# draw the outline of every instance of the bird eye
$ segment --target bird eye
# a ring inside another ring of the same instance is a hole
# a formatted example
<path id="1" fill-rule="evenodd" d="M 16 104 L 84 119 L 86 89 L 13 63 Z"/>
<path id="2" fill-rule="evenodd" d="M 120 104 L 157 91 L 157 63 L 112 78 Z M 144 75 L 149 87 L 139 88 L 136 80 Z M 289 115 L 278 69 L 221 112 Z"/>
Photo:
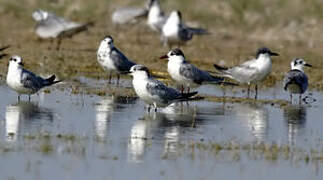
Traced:
<path id="1" fill-rule="evenodd" d="M 170 55 L 172 56 L 175 55 L 172 51 Z"/>
<path id="2" fill-rule="evenodd" d="M 18 60 L 14 59 L 12 60 L 15 62 Z"/>

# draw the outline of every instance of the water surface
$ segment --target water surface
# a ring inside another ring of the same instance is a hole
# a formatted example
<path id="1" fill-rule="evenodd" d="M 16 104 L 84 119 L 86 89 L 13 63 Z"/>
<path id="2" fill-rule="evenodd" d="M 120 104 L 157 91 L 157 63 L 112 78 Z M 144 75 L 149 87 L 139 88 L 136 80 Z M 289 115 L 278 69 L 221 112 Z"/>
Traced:
<path id="1" fill-rule="evenodd" d="M 312 96 L 318 101 L 307 104 L 282 106 L 258 103 L 235 103 L 213 102 L 203 100 L 177 103 L 165 108 L 159 109 L 157 113 L 147 113 L 144 102 L 135 97 L 130 97 L 111 95 L 99 96 L 85 93 L 75 94 L 68 88 L 50 88 L 50 93 L 41 92 L 33 97 L 30 103 L 27 97 L 23 97 L 21 102 L 17 102 L 17 94 L 3 84 L 0 87 L 0 162 L 0 169 L 3 179 L 134 179 L 201 179 L 254 179 L 292 178 L 297 179 L 322 179 L 322 139 L 323 135 L 322 126 L 322 104 L 323 94 L 314 91 Z M 260 91 L 259 97 L 265 99 L 288 99 L 288 95 L 279 88 L 273 88 Z M 223 89 L 212 86 L 203 86 L 198 89 L 202 94 L 224 95 Z M 80 80 L 87 86 L 106 86 L 105 82 L 85 79 Z M 240 87 L 232 94 L 230 88 L 225 88 L 225 96 L 245 96 Z M 129 79 L 121 87 L 132 87 Z M 281 147 L 277 155 L 274 146 Z M 283 148 L 289 147 L 291 152 L 287 153 Z M 246 148 L 251 146 L 255 148 Z"/>

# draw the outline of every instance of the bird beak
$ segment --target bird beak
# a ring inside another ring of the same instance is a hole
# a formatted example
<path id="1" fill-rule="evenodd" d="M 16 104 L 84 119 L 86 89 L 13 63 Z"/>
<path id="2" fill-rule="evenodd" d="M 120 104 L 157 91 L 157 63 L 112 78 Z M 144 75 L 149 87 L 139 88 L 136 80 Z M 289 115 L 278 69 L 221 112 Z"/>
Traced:
<path id="1" fill-rule="evenodd" d="M 310 67 L 314 67 L 311 65 L 306 63 L 304 66 Z"/>
<path id="2" fill-rule="evenodd" d="M 158 59 L 164 59 L 168 58 L 168 55 L 163 55 L 165 56 L 162 56 Z"/>
<path id="3" fill-rule="evenodd" d="M 133 73 L 131 71 L 128 71 L 124 72 L 124 74 L 131 75 Z"/>
<path id="4" fill-rule="evenodd" d="M 24 64 L 25 63 L 22 62 L 18 63 L 20 66 L 24 66 Z"/>
<path id="5" fill-rule="evenodd" d="M 274 52 L 270 52 L 270 56 L 279 56 L 279 54 Z"/>

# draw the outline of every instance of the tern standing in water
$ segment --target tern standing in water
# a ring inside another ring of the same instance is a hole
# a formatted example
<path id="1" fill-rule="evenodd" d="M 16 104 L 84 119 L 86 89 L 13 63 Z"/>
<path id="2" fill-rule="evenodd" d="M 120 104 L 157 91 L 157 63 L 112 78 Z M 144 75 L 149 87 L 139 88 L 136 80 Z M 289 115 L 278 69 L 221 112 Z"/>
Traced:
<path id="1" fill-rule="evenodd" d="M 292 103 L 292 95 L 295 94 L 299 94 L 299 104 L 301 104 L 302 94 L 307 90 L 308 86 L 308 78 L 303 69 L 306 65 L 306 67 L 311 67 L 313 66 L 305 62 L 305 60 L 300 58 L 295 58 L 291 63 L 291 70 L 285 75 L 283 83 L 284 83 L 284 90 L 288 92 L 289 90 L 291 103 Z"/>
<path id="2" fill-rule="evenodd" d="M 166 86 L 166 85 L 159 81 L 152 78 L 149 72 L 148 68 L 142 65 L 136 65 L 132 67 L 131 68 L 129 73 L 133 76 L 133 80 L 132 83 L 135 91 L 138 96 L 148 104 L 148 112 L 150 112 L 150 106 L 153 105 L 154 107 L 155 112 L 156 112 L 158 107 L 165 107 L 176 101 L 182 101 L 189 100 L 189 98 L 197 94 L 197 92 L 186 93 L 182 93 L 172 88 Z"/>
<path id="3" fill-rule="evenodd" d="M 250 94 L 250 86 L 251 84 L 255 84 L 255 99 L 257 99 L 258 91 L 258 84 L 262 82 L 270 73 L 272 68 L 272 63 L 271 56 L 278 56 L 279 54 L 271 51 L 271 50 L 266 47 L 263 47 L 258 49 L 256 56 L 256 58 L 251 60 L 247 61 L 240 65 L 232 67 L 223 67 L 216 64 L 214 64 L 214 67 L 219 71 L 221 76 L 230 78 L 235 80 L 240 83 L 247 83 L 248 85 L 248 98 Z"/>
<path id="4" fill-rule="evenodd" d="M 18 93 L 18 101 L 20 101 L 20 95 L 23 94 L 27 94 L 29 98 L 29 102 L 30 100 L 30 95 L 31 95 L 37 92 L 44 87 L 50 86 L 57 83 L 62 81 L 55 81 L 56 77 L 57 76 L 53 75 L 50 77 L 46 79 L 36 75 L 33 73 L 23 68 L 23 62 L 21 57 L 16 55 L 15 55 L 10 58 L 8 69 L 7 78 L 6 80 L 8 85 L 8 86 L 14 90 Z"/>
<path id="5" fill-rule="evenodd" d="M 114 71 L 117 75 L 117 84 L 119 83 L 120 75 L 121 74 L 125 74 L 129 72 L 130 68 L 136 64 L 130 60 L 120 51 L 114 46 L 113 39 L 111 36 L 106 36 L 101 42 L 99 48 L 97 52 L 97 59 L 99 63 L 104 69 L 104 70 L 109 71 L 109 83 L 111 83 L 112 73 Z"/>

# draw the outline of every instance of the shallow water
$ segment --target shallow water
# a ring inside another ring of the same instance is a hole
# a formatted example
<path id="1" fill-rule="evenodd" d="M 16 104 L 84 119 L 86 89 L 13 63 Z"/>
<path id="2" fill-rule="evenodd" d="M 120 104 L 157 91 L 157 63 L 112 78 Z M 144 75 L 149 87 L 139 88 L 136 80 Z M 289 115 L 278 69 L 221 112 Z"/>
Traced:
<path id="1" fill-rule="evenodd" d="M 271 179 L 275 178 L 312 179 L 322 179 L 323 150 L 322 141 L 323 133 L 321 129 L 323 122 L 321 117 L 323 93 L 313 91 L 311 96 L 318 101 L 308 104 L 300 105 L 290 105 L 282 107 L 275 105 L 267 105 L 259 103 L 225 103 L 211 102 L 202 100 L 178 103 L 166 108 L 159 109 L 157 113 L 147 113 L 142 100 L 132 97 L 113 96 L 109 95 L 103 96 L 80 94 L 74 94 L 66 87 L 64 91 L 52 86 L 49 94 L 42 92 L 38 95 L 32 96 L 31 102 L 24 101 L 18 102 L 16 93 L 11 90 L 4 83 L 0 87 L 0 162 L 0 169 L 3 179 L 134 179 L 186 179 Z M 225 96 L 244 96 L 241 88 L 235 88 L 236 92 L 232 94 L 230 88 L 223 89 L 212 86 L 204 86 L 197 89 L 203 94 L 222 95 L 225 90 Z M 279 86 L 260 91 L 259 97 L 266 99 L 288 99 L 288 95 Z M 105 81 L 96 81 L 84 78 L 78 79 L 86 86 L 105 86 Z M 291 151 L 279 150 L 277 155 L 273 145 L 290 148 Z M 124 80 L 122 86 L 131 87 L 130 80 Z"/>

